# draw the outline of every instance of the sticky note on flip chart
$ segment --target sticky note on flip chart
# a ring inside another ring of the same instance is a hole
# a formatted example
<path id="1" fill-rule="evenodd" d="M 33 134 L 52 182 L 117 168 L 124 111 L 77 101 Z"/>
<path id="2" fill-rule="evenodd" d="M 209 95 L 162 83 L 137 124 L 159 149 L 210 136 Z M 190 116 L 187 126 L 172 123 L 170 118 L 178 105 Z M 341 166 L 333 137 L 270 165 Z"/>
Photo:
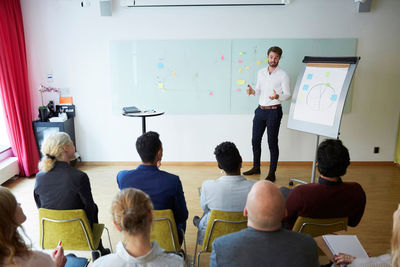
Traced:
<path id="1" fill-rule="evenodd" d="M 164 87 L 163 83 L 159 82 L 158 84 L 158 88 L 161 89 L 165 88 Z"/>
<path id="2" fill-rule="evenodd" d="M 240 85 L 244 85 L 245 84 L 245 80 L 237 80 L 237 84 Z"/>

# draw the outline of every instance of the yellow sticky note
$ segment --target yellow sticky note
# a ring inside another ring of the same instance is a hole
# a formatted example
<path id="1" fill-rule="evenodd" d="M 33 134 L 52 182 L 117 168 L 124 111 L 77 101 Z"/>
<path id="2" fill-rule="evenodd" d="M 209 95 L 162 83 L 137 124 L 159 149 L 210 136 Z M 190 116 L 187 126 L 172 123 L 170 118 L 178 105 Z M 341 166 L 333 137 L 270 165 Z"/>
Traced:
<path id="1" fill-rule="evenodd" d="M 261 61 L 257 61 L 257 63 L 259 66 L 262 62 Z"/>
<path id="2" fill-rule="evenodd" d="M 243 55 L 243 52 L 239 52 L 239 55 Z"/>
<path id="3" fill-rule="evenodd" d="M 175 78 L 176 73 L 174 72 L 172 72 L 172 74 Z"/>
<path id="4" fill-rule="evenodd" d="M 251 68 L 248 66 L 245 67 L 247 71 L 248 70 Z"/>
<path id="5" fill-rule="evenodd" d="M 164 93 L 167 91 L 164 89 L 162 90 L 160 91 Z"/>
<path id="6" fill-rule="evenodd" d="M 160 83 L 158 83 L 158 88 L 163 89 L 161 88 L 165 88 L 164 87 L 163 83 L 158 82 Z"/>
<path id="7" fill-rule="evenodd" d="M 239 73 L 242 72 L 242 68 L 241 67 L 238 71 Z"/>
<path id="8" fill-rule="evenodd" d="M 240 85 L 244 85 L 245 84 L 245 80 L 237 80 L 237 84 Z"/>

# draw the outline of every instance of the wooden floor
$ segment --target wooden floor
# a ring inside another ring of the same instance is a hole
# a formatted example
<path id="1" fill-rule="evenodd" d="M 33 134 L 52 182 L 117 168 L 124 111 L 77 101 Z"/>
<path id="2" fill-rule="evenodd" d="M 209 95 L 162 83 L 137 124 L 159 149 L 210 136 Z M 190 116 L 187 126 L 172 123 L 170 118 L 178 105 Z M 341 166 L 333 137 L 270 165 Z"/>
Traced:
<path id="1" fill-rule="evenodd" d="M 343 178 L 344 181 L 356 181 L 360 183 L 366 192 L 367 198 L 367 204 L 365 212 L 360 224 L 354 228 L 349 228 L 349 234 L 356 234 L 367 251 L 373 256 L 389 252 L 390 246 L 390 240 L 392 224 L 392 215 L 400 200 L 400 168 L 395 166 L 350 166 L 347 173 Z M 217 179 L 222 175 L 220 170 L 215 166 L 175 166 L 169 165 L 160 167 L 166 171 L 179 175 L 181 179 L 189 212 L 186 235 L 187 253 L 189 257 L 193 258 L 196 235 L 196 229 L 192 223 L 193 216 L 202 214 L 199 202 L 200 201 L 197 189 L 206 179 Z M 90 178 L 94 199 L 99 207 L 99 220 L 107 225 L 110 231 L 113 248 L 121 238 L 120 234 L 115 230 L 111 221 L 110 211 L 112 198 L 118 191 L 116 176 L 119 170 L 134 169 L 136 165 L 106 165 L 101 166 L 81 166 L 80 168 L 88 174 Z M 22 178 L 2 184 L 12 190 L 21 204 L 28 218 L 24 225 L 25 230 L 32 242 L 34 247 L 38 248 L 39 232 L 38 215 L 33 196 L 33 190 L 35 179 Z M 305 166 L 279 166 L 277 174 L 276 186 L 287 186 L 290 178 L 295 177 L 310 181 L 311 167 Z M 249 179 L 259 180 L 265 178 L 267 170 L 264 166 L 261 175 L 248 176 Z M 208 254 L 206 254 L 201 258 L 202 266 L 208 266 Z M 103 237 L 104 246 L 108 246 L 105 235 Z M 83 252 L 75 254 L 91 257 Z"/>

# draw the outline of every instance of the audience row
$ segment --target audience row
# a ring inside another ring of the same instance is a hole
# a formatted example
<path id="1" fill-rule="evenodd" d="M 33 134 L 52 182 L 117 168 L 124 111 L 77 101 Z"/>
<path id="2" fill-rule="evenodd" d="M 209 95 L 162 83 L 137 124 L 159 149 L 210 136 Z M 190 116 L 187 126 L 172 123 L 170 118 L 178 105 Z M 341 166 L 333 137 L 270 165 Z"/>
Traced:
<path id="1" fill-rule="evenodd" d="M 218 165 L 227 174 L 218 179 L 205 181 L 201 187 L 200 204 L 204 212 L 201 217 L 195 216 L 192 222 L 199 228 L 198 235 L 199 244 L 203 240 L 210 210 L 235 211 L 243 211 L 248 218 L 248 229 L 216 239 L 209 266 L 319 266 L 317 250 L 315 242 L 311 237 L 290 231 L 298 216 L 317 218 L 348 217 L 349 226 L 357 226 L 364 212 L 366 201 L 365 192 L 359 184 L 354 182 L 343 182 L 341 178 L 345 173 L 350 162 L 349 153 L 340 140 L 326 140 L 318 146 L 317 159 L 320 176 L 318 183 L 297 186 L 292 190 L 288 188 L 278 188 L 270 182 L 248 180 L 241 175 L 242 159 L 236 146 L 230 142 L 224 142 L 217 146 L 214 152 Z M 183 266 L 183 259 L 176 255 L 164 253 L 155 241 L 150 243 L 150 233 L 152 218 L 152 210 L 172 209 L 177 226 L 180 244 L 182 242 L 188 215 L 182 184 L 178 176 L 159 169 L 162 160 L 163 148 L 158 133 L 148 132 L 137 138 L 136 149 L 143 162 L 136 169 L 122 171 L 117 174 L 117 182 L 121 191 L 114 199 L 112 205 L 113 220 L 117 229 L 123 233 L 125 242 L 118 244 L 116 253 L 95 260 L 95 266 L 147 266 Z M 98 222 L 98 208 L 94 202 L 87 174 L 72 167 L 69 163 L 74 157 L 75 148 L 67 133 L 55 133 L 46 138 L 40 150 L 44 156 L 39 164 L 40 171 L 36 177 L 34 196 L 37 207 L 60 210 L 75 209 L 84 209 L 91 224 Z M 22 250 L 9 247 L 1 248 L 0 262 L 15 263 L 20 258 L 36 255 L 32 253 L 17 234 L 15 238 L 21 242 Z M 3 223 L 13 225 L 14 231 L 25 219 L 22 210 L 18 211 L 17 206 L 9 205 L 8 210 L 16 210 L 15 217 Z M 392 244 L 392 257 L 382 257 L 381 260 L 398 264 L 397 245 L 398 237 Z M 62 267 L 65 259 L 61 247 L 53 256 L 53 262 Z M 355 259 L 348 255 L 339 255 L 334 259 L 337 264 L 349 264 Z M 99 248 L 103 257 L 111 252 L 100 243 Z M 2 189 L 1 194 L 10 198 L 15 199 L 9 191 Z M 393 240 L 398 231 L 393 228 Z"/>

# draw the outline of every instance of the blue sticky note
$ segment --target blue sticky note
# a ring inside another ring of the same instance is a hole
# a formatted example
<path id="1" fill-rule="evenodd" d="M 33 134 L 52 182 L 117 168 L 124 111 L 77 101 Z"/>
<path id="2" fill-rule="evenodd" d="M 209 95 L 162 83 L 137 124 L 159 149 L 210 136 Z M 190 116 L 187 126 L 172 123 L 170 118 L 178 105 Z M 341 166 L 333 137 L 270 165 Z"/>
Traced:
<path id="1" fill-rule="evenodd" d="M 308 74 L 307 77 L 308 80 L 311 80 L 313 75 L 312 74 Z"/>
<path id="2" fill-rule="evenodd" d="M 330 98 L 331 101 L 337 101 L 337 99 L 338 95 L 336 94 L 332 94 Z"/>
<path id="3" fill-rule="evenodd" d="M 309 87 L 308 83 L 307 85 L 306 83 L 303 87 L 303 91 L 307 91 Z"/>
<path id="4" fill-rule="evenodd" d="M 160 69 L 162 69 L 164 66 L 164 64 L 162 63 L 158 63 L 157 67 Z"/>

